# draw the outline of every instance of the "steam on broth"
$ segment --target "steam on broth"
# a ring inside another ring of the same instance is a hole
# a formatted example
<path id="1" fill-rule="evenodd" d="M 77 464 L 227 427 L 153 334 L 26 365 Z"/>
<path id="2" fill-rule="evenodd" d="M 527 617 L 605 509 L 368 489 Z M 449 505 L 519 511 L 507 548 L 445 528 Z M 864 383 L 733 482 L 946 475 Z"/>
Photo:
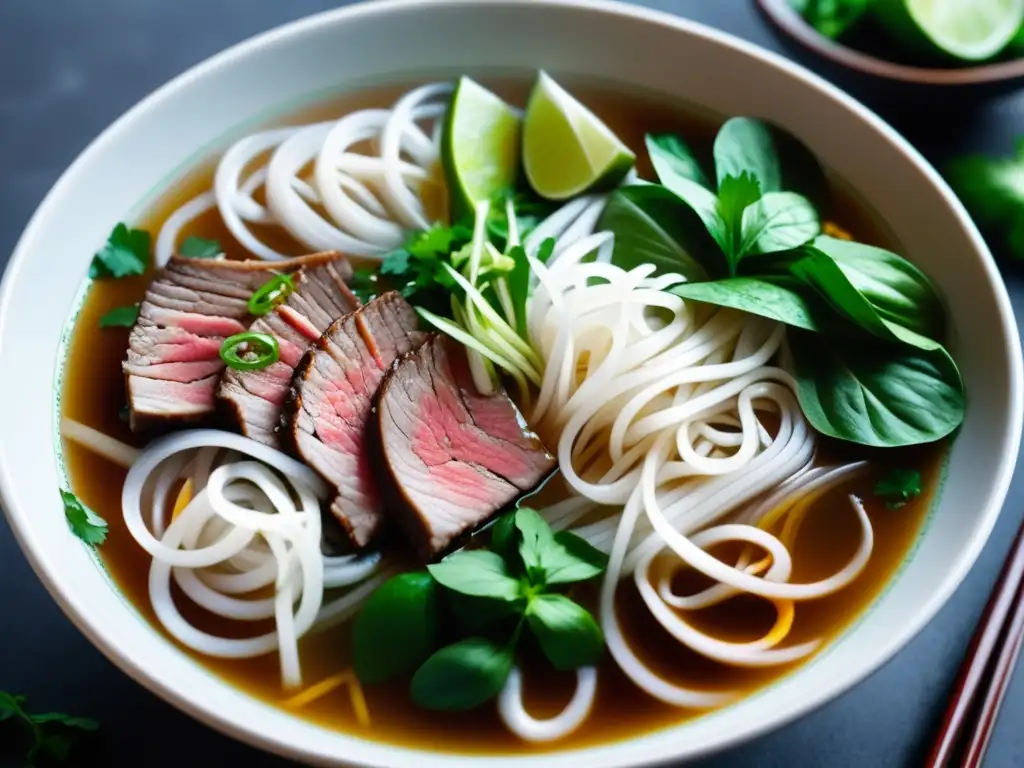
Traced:
<path id="1" fill-rule="evenodd" d="M 826 195 L 790 170 L 794 141 L 755 121 L 720 125 L 644 97 L 580 85 L 570 94 L 542 75 L 532 91 L 515 82 L 493 84 L 506 103 L 471 81 L 359 92 L 295 115 L 191 170 L 133 228 L 152 233 L 154 265 L 141 274 L 94 280 L 71 337 L 62 396 L 64 446 L 72 491 L 110 527 L 99 554 L 133 605 L 201 663 L 251 694 L 329 727 L 406 745 L 485 752 L 562 749 L 619 739 L 686 720 L 764 687 L 809 660 L 875 599 L 907 555 L 937 484 L 945 437 L 963 414 L 958 378 L 941 345 L 941 320 L 911 327 L 907 305 L 924 318 L 935 314 L 928 280 L 902 259 L 878 222 L 833 178 Z M 847 385 L 807 370 L 807 350 L 829 342 L 833 319 L 846 343 L 892 366 L 917 365 L 942 386 L 933 417 L 913 415 L 914 379 L 877 434 L 828 401 Z M 552 154 L 535 143 L 557 134 L 559 115 L 598 127 L 581 182 L 529 168 Z M 379 628 L 390 590 L 403 589 L 415 614 L 389 613 L 396 626 L 423 628 L 419 657 L 366 659 L 366 637 L 387 648 Z M 785 289 L 792 317 L 742 303 L 749 294 L 724 294 L 740 278 Z M 874 314 L 836 302 L 818 274 L 836 263 Z M 858 277 L 880 262 L 873 275 L 910 275 L 903 302 L 885 303 Z M 452 694 L 436 685 L 439 654 L 483 682 Z M 207 290 L 206 274 L 234 280 L 224 261 L 265 260 L 246 273 L 244 289 Z M 153 351 L 187 325 L 191 357 L 170 362 Z M 141 304 L 134 330 L 99 327 L 111 309 Z M 469 627 L 457 607 L 465 598 L 498 615 L 493 624 Z M 757 146 L 766 135 L 770 152 L 739 168 L 727 145 Z M 479 131 L 478 153 L 451 142 L 462 124 Z M 345 307 L 334 273 L 355 291 L 361 310 Z M 292 266 L 286 260 L 324 249 L 345 252 Z M 180 393 L 209 378 L 202 393 L 182 411 Z M 550 134 L 530 123 L 547 109 Z M 152 328 L 165 335 L 140 356 Z M 227 344 L 230 329 L 258 337 Z M 124 418 L 126 375 L 134 406 Z M 230 408 L 224 381 L 239 382 Z M 186 252 L 218 257 L 183 262 Z"/>

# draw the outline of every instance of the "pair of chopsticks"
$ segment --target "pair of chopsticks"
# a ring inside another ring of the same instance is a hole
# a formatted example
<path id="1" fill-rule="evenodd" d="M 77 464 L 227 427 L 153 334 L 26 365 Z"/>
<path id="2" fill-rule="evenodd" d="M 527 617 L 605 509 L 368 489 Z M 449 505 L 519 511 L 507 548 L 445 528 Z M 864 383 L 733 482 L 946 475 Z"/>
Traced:
<path id="1" fill-rule="evenodd" d="M 1024 524 L 1022 524 L 1012 549 L 1005 563 L 958 674 L 953 693 L 931 753 L 926 764 L 927 768 L 946 768 L 951 765 L 966 768 L 980 768 L 994 728 L 999 709 L 1007 691 L 1024 638 Z"/>

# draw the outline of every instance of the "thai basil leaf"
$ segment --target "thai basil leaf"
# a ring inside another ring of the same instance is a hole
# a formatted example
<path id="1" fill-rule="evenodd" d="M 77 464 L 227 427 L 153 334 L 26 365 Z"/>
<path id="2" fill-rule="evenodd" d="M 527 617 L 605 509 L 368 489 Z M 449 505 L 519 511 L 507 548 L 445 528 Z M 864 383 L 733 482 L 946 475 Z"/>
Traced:
<path id="1" fill-rule="evenodd" d="M 604 650 L 604 639 L 600 628 L 592 615 L 579 605 L 563 595 L 547 594 L 532 598 L 526 610 L 527 623 L 546 656 L 556 669 L 566 671 L 595 664 L 600 660 Z"/>
<path id="2" fill-rule="evenodd" d="M 516 511 L 515 518 L 515 524 L 521 536 L 519 547 L 519 553 L 531 582 L 535 584 L 544 583 L 545 557 L 549 549 L 554 546 L 554 536 L 546 521 L 534 510 L 529 508 L 521 508 Z"/>
<path id="3" fill-rule="evenodd" d="M 737 117 L 725 122 L 716 136 L 713 149 L 717 181 L 720 189 L 726 177 L 737 177 L 747 172 L 758 182 L 762 193 L 782 191 L 782 173 L 771 131 L 765 123 L 751 118 Z"/>
<path id="4" fill-rule="evenodd" d="M 814 247 L 832 258 L 839 266 L 849 281 L 871 304 L 881 318 L 925 336 L 942 338 L 944 330 L 944 312 L 939 298 L 928 277 L 909 261 L 885 249 L 821 235 L 814 242 Z"/>
<path id="5" fill-rule="evenodd" d="M 765 279 L 753 277 L 735 277 L 723 280 L 680 284 L 669 289 L 669 292 L 687 299 L 735 309 L 754 314 L 806 330 L 821 332 L 830 326 L 832 311 L 813 291 L 794 279 L 779 278 Z"/>
<path id="6" fill-rule="evenodd" d="M 483 550 L 464 550 L 453 553 L 438 563 L 426 566 L 431 576 L 443 586 L 453 591 L 468 595 L 508 601 L 512 601 L 520 597 L 520 582 L 511 575 L 503 558 L 495 552 Z"/>
<path id="7" fill-rule="evenodd" d="M 602 574 L 608 565 L 608 556 L 591 545 L 579 536 L 568 531 L 562 531 L 554 535 L 554 544 L 546 551 L 543 563 L 545 572 L 545 580 L 547 585 L 574 583 L 588 580 Z"/>
<path id="8" fill-rule="evenodd" d="M 941 346 L 938 342 L 905 328 L 882 317 L 871 302 L 855 287 L 837 262 L 813 246 L 806 246 L 789 254 L 777 263 L 785 263 L 790 273 L 818 291 L 838 313 L 869 333 L 887 342 L 900 342 L 925 350 L 933 350 Z"/>
<path id="9" fill-rule="evenodd" d="M 427 572 L 417 571 L 398 575 L 383 583 L 367 600 L 355 620 L 353 628 L 353 663 L 356 674 L 361 682 L 372 684 L 412 672 L 427 658 L 436 647 L 439 630 L 438 613 L 438 584 Z"/>
<path id="10" fill-rule="evenodd" d="M 837 343 L 820 334 L 794 331 L 789 334 L 794 374 L 798 381 L 797 393 L 802 410 L 813 427 L 823 434 L 847 441 L 871 446 L 894 447 L 932 442 L 948 435 L 961 424 L 964 413 L 964 397 L 959 373 L 947 352 L 941 347 L 928 351 L 908 347 L 853 344 L 848 341 Z"/>
<path id="11" fill-rule="evenodd" d="M 720 183 L 726 176 L 749 172 L 759 181 L 762 193 L 781 191 L 796 192 L 806 197 L 820 209 L 827 203 L 829 196 L 829 185 L 824 171 L 815 156 L 806 145 L 787 131 L 769 123 L 751 118 L 735 118 L 725 123 L 716 138 L 714 150 L 717 177 Z"/>
<path id="12" fill-rule="evenodd" d="M 720 185 L 717 206 L 719 220 L 710 231 L 727 257 L 730 276 L 735 275 L 737 265 L 742 255 L 743 239 L 743 224 L 745 211 L 762 196 L 758 181 L 750 174 L 745 172 L 737 176 L 727 176 Z"/>
<path id="13" fill-rule="evenodd" d="M 509 630 L 514 627 L 513 621 L 518 622 L 524 612 L 527 602 L 525 596 L 512 601 L 501 601 L 487 598 L 470 596 L 450 591 L 446 591 L 443 601 L 462 636 L 488 634 L 500 626 L 510 625 Z"/>
<path id="14" fill-rule="evenodd" d="M 512 666 L 513 659 L 511 647 L 502 647 L 482 638 L 470 638 L 441 649 L 426 660 L 413 677 L 410 689 L 413 701 L 421 707 L 429 710 L 452 711 L 469 710 L 486 702 L 498 694 L 504 685 Z"/>
<path id="15" fill-rule="evenodd" d="M 670 189 L 697 209 L 709 204 L 714 209 L 715 194 L 711 189 L 711 185 L 688 145 L 678 136 L 670 134 L 653 135 L 648 133 L 645 137 L 646 148 L 658 179 L 662 185 Z M 696 206 L 693 201 L 701 201 Z M 691 194 L 695 200 L 690 200 Z"/>
<path id="16" fill-rule="evenodd" d="M 515 525 L 516 511 L 510 511 L 498 517 L 491 529 L 490 549 L 503 557 L 509 566 L 518 559 L 518 532 Z"/>
<path id="17" fill-rule="evenodd" d="M 626 270 L 644 264 L 654 264 L 661 273 L 680 273 L 690 280 L 700 280 L 728 274 L 727 265 L 719 247 L 699 216 L 681 199 L 671 191 L 658 185 L 645 184 L 625 187 L 613 193 L 600 219 L 599 229 L 612 231 L 616 235 L 612 262 Z"/>
<path id="18" fill-rule="evenodd" d="M 817 211 L 807 199 L 795 193 L 787 192 L 768 192 L 743 211 L 740 257 L 748 253 L 769 253 L 793 249 L 811 241 L 820 234 L 821 229 Z"/>

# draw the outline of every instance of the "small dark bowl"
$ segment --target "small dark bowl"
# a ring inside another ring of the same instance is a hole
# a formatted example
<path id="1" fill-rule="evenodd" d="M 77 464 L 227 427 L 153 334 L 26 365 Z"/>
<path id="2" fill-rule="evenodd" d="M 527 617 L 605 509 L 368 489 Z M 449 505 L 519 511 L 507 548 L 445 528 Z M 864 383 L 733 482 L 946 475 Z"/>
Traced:
<path id="1" fill-rule="evenodd" d="M 940 96 L 947 105 L 1012 91 L 1024 83 L 1024 58 L 957 68 L 916 66 L 886 60 L 844 45 L 821 34 L 809 24 L 784 0 L 757 0 L 759 7 L 779 34 L 783 44 L 797 57 L 803 59 L 809 54 L 815 59 L 818 66 L 813 66 L 849 90 L 856 92 L 868 91 L 876 99 L 892 100 L 910 96 L 919 98 L 924 95 Z"/>

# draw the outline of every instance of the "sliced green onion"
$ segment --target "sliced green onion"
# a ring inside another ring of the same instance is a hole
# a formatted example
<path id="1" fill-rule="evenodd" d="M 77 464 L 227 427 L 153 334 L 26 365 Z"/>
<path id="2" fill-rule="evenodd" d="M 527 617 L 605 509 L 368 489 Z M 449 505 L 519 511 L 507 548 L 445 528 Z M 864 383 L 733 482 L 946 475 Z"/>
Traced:
<path id="1" fill-rule="evenodd" d="M 240 371 L 247 371 L 263 369 L 279 360 L 280 355 L 278 341 L 274 336 L 250 331 L 234 335 L 225 339 L 220 349 L 220 356 L 227 366 Z"/>
<path id="2" fill-rule="evenodd" d="M 266 315 L 287 298 L 295 289 L 291 275 L 277 275 L 256 291 L 248 301 L 248 309 L 251 314 L 258 316 Z"/>

